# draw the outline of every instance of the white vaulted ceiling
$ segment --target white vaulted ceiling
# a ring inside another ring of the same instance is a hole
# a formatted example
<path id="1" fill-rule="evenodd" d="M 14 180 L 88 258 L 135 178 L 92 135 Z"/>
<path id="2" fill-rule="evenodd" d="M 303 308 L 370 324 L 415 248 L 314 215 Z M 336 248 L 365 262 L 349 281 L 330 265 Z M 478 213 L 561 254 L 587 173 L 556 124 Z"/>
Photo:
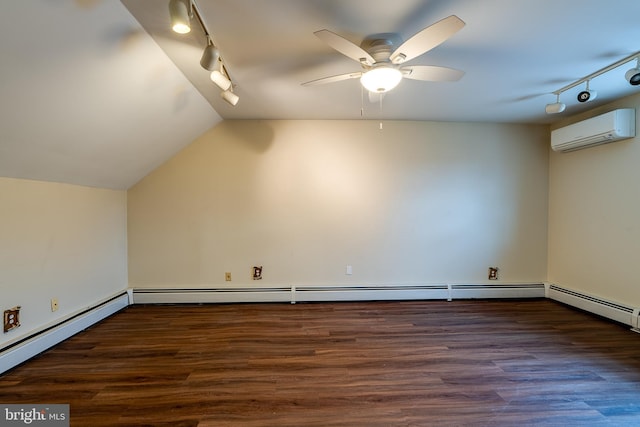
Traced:
<path id="1" fill-rule="evenodd" d="M 377 119 L 545 123 L 639 91 L 623 80 L 630 63 L 594 79 L 590 88 L 599 91 L 596 101 L 579 105 L 575 98 L 583 86 L 565 92 L 560 99 L 567 104 L 567 112 L 552 117 L 544 114 L 544 105 L 556 101 L 552 91 L 640 50 L 640 3 L 636 0 L 240 0 L 196 0 L 216 44 L 220 47 L 241 101 L 233 108 L 220 99 L 218 90 L 198 63 L 206 40 L 195 23 L 192 33 L 184 37 L 169 30 L 168 0 L 27 0 L 0 2 L 0 176 L 48 180 L 111 188 L 127 188 L 222 119 Z M 410 64 L 448 66 L 466 71 L 464 78 L 452 84 L 405 80 L 385 97 L 381 107 L 363 98 L 358 79 L 323 86 L 303 87 L 300 83 L 331 75 L 360 70 L 358 64 L 331 49 L 312 33 L 326 28 L 358 44 L 364 37 L 377 33 L 396 33 L 405 40 L 426 26 L 455 13 L 467 26 L 444 43 L 414 60 Z"/>

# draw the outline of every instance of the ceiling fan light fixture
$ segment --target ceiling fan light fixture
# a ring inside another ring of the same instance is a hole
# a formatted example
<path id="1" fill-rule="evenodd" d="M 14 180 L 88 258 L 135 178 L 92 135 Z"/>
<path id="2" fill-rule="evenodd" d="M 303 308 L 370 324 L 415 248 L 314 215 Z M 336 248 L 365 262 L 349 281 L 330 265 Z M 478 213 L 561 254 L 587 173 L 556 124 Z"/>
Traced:
<path id="1" fill-rule="evenodd" d="M 221 71 L 216 69 L 216 70 L 212 71 L 210 77 L 211 79 L 221 90 L 226 91 L 231 87 L 232 83 L 229 78 L 226 77 Z"/>
<path id="2" fill-rule="evenodd" d="M 395 68 L 388 66 L 380 66 L 367 71 L 362 75 L 360 80 L 365 89 L 371 92 L 378 93 L 384 93 L 396 87 L 402 79 L 402 72 Z"/>
<path id="3" fill-rule="evenodd" d="M 190 0 L 170 0 L 169 5 L 169 9 L 170 13 L 172 30 L 177 33 L 181 34 L 185 34 L 190 32 Z"/>

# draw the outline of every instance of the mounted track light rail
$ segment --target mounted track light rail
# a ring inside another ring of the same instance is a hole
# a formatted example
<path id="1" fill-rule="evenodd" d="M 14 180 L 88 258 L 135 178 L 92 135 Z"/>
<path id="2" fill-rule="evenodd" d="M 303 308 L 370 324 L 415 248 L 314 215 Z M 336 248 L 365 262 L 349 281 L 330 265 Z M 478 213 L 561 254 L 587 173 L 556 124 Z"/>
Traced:
<path id="1" fill-rule="evenodd" d="M 557 97 L 556 103 L 547 104 L 545 110 L 547 114 L 554 114 L 562 112 L 566 108 L 565 104 L 561 103 L 559 98 L 562 93 L 586 82 L 586 89 L 578 94 L 577 98 L 579 102 L 585 102 L 590 101 L 596 98 L 598 92 L 590 90 L 589 84 L 592 79 L 612 70 L 633 60 L 636 60 L 636 66 L 626 72 L 625 79 L 633 86 L 640 85 L 640 50 L 624 58 L 609 65 L 586 76 L 553 92 Z"/>
<path id="2" fill-rule="evenodd" d="M 207 40 L 207 46 L 205 46 L 200 62 L 201 67 L 211 72 L 210 77 L 213 82 L 221 89 L 221 97 L 233 107 L 239 102 L 239 97 L 233 91 L 233 84 L 220 53 L 219 48 L 215 46 L 212 40 L 211 35 L 195 1 L 196 0 L 169 0 L 169 10 L 171 21 L 172 30 L 177 33 L 184 34 L 191 32 L 191 22 L 193 17 L 197 20 Z"/>

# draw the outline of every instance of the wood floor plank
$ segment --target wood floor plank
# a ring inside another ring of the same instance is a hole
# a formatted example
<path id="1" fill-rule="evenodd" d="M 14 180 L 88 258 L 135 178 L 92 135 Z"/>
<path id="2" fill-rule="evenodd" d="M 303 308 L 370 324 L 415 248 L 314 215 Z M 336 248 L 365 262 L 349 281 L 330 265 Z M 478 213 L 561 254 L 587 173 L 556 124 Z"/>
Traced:
<path id="1" fill-rule="evenodd" d="M 640 426 L 640 337 L 626 327 L 544 299 L 538 300 L 352 302 L 297 304 L 157 305 L 130 307 L 0 377 L 0 403 L 67 403 L 71 405 L 71 425 L 76 426 L 422 426 L 510 426 L 519 425 Z"/>

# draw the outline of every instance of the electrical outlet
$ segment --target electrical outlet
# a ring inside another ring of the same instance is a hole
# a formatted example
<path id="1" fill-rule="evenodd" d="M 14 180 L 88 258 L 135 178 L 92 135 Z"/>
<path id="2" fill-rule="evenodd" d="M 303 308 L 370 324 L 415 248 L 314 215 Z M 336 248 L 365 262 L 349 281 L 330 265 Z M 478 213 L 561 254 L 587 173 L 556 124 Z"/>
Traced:
<path id="1" fill-rule="evenodd" d="M 225 281 L 232 281 L 232 277 L 231 272 L 226 272 L 225 275 Z"/>
<path id="2" fill-rule="evenodd" d="M 20 321 L 19 316 L 21 307 L 17 306 L 10 309 L 4 311 L 4 333 L 5 333 L 20 326 Z"/>
<path id="3" fill-rule="evenodd" d="M 57 298 L 52 298 L 50 302 L 51 308 L 51 312 L 53 312 L 57 311 L 59 307 L 58 300 Z"/>

